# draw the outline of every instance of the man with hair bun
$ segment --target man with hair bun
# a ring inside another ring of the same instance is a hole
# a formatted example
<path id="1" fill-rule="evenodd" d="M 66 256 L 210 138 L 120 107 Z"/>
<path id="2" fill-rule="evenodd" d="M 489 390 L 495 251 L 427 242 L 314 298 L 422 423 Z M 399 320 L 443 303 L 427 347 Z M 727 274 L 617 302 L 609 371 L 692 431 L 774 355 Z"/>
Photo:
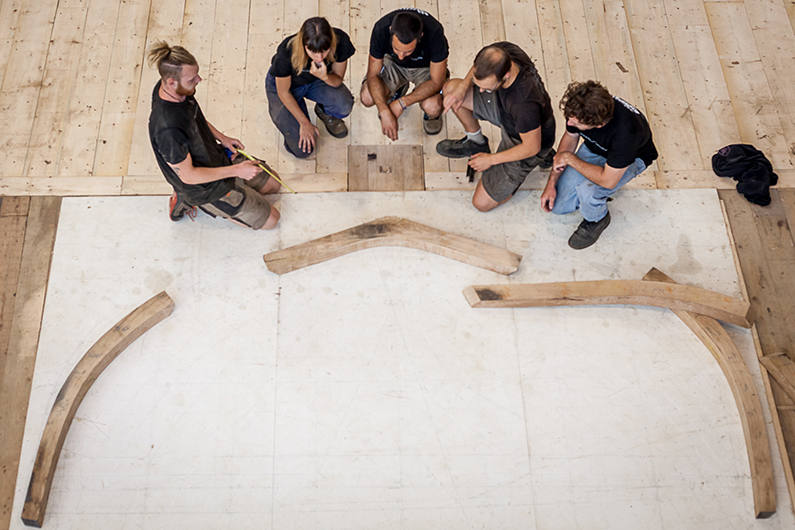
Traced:
<path id="1" fill-rule="evenodd" d="M 398 140 L 398 119 L 407 108 L 417 103 L 424 112 L 423 129 L 428 136 L 438 134 L 442 127 L 443 100 L 440 93 L 443 85 L 448 76 L 447 64 L 449 53 L 449 47 L 442 25 L 427 12 L 412 7 L 396 10 L 384 16 L 374 24 L 371 36 L 367 74 L 360 92 L 361 103 L 366 107 L 377 106 L 383 134 L 392 140 Z M 414 89 L 409 93 L 409 84 L 414 84 Z"/>
<path id="2" fill-rule="evenodd" d="M 156 42 L 148 54 L 149 64 L 157 67 L 161 78 L 154 87 L 149 125 L 150 140 L 160 169 L 174 190 L 169 206 L 169 215 L 172 221 L 179 221 L 187 213 L 193 219 L 197 207 L 211 215 L 229 219 L 238 224 L 255 229 L 273 229 L 277 224 L 280 216 L 278 211 L 265 200 L 264 195 L 278 191 L 280 184 L 259 168 L 257 162 L 246 160 L 236 152 L 238 148 L 243 149 L 244 145 L 237 139 L 226 136 L 206 120 L 194 96 L 197 84 L 203 79 L 199 76 L 199 67 L 193 55 L 181 46 L 170 46 L 165 42 Z"/>
<path id="3" fill-rule="evenodd" d="M 444 112 L 452 109 L 466 130 L 466 137 L 456 140 L 443 140 L 437 144 L 437 153 L 448 158 L 469 158 L 469 168 L 483 173 L 472 199 L 473 206 L 484 213 L 510 200 L 535 166 L 551 167 L 555 134 L 555 120 L 549 96 L 533 62 L 521 48 L 509 42 L 499 42 L 480 49 L 465 79 L 451 79 L 444 86 Z M 479 119 L 484 119 L 501 128 L 501 141 L 496 153 L 491 153 L 487 137 L 482 134 Z"/>
<path id="4" fill-rule="evenodd" d="M 619 189 L 646 169 L 658 156 L 648 122 L 638 109 L 621 99 L 612 95 L 597 81 L 571 82 L 559 105 L 566 119 L 566 131 L 561 139 L 545 189 L 541 196 L 541 205 L 544 211 L 562 215 L 579 209 L 584 219 L 567 242 L 574 249 L 583 249 L 593 245 L 610 222 L 607 200 Z M 584 143 L 577 149 L 581 136 Z"/>

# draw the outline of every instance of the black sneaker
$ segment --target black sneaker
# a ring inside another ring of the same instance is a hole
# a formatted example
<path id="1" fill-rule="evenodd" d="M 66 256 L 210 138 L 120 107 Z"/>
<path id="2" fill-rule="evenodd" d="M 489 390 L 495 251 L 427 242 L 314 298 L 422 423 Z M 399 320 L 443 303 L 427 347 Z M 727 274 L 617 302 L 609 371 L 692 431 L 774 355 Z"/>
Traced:
<path id="1" fill-rule="evenodd" d="M 449 158 L 467 158 L 477 153 L 490 153 L 488 138 L 484 136 L 486 141 L 483 145 L 470 140 L 466 136 L 458 140 L 443 140 L 437 143 L 436 150 L 439 155 Z"/>
<path id="2" fill-rule="evenodd" d="M 598 239 L 603 231 L 607 228 L 610 223 L 610 216 L 609 212 L 599 221 L 595 222 L 591 222 L 584 220 L 581 223 L 569 239 L 568 243 L 571 248 L 578 250 L 584 249 L 594 244 Z"/>
<path id="3" fill-rule="evenodd" d="M 405 96 L 408 92 L 409 87 L 409 83 L 407 83 L 397 88 L 397 89 L 388 100 L 388 104 L 396 100 Z"/>
<path id="4" fill-rule="evenodd" d="M 434 135 L 438 134 L 441 130 L 443 125 L 443 119 L 441 113 L 438 117 L 434 118 L 429 117 L 425 112 L 423 118 L 423 129 L 426 134 L 430 135 Z"/>
<path id="5" fill-rule="evenodd" d="M 197 216 L 197 207 L 188 205 L 184 200 L 175 193 L 174 193 L 170 199 L 169 204 L 169 216 L 171 220 L 175 222 L 180 220 L 185 216 L 186 212 L 192 220 Z"/>
<path id="6" fill-rule="evenodd" d="M 556 154 L 556 150 L 553 148 L 538 166 L 543 169 L 548 169 L 552 168 L 553 164 L 554 157 Z"/>
<path id="7" fill-rule="evenodd" d="M 326 114 L 321 104 L 315 104 L 315 113 L 325 126 L 327 131 L 335 138 L 345 138 L 348 134 L 348 129 L 343 120 Z"/>

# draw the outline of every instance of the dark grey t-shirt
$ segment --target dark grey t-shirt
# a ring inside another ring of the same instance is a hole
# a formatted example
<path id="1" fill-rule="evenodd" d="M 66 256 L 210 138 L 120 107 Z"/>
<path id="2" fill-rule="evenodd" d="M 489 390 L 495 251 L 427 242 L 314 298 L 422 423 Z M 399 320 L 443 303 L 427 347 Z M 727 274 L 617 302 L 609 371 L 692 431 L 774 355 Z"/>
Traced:
<path id="1" fill-rule="evenodd" d="M 406 8 L 396 10 L 386 15 L 377 21 L 373 27 L 371 37 L 369 54 L 376 59 L 383 59 L 386 54 L 399 66 L 406 68 L 420 68 L 429 67 L 431 62 L 439 63 L 448 58 L 449 52 L 448 42 L 444 34 L 443 26 L 427 12 L 414 8 Z M 396 14 L 405 11 L 413 12 L 421 17 L 423 24 L 423 33 L 411 55 L 400 61 L 394 53 L 392 47 L 392 37 L 390 30 L 392 20 Z"/>
<path id="2" fill-rule="evenodd" d="M 152 108 L 149 120 L 149 129 L 150 139 L 158 164 L 166 179 L 180 196 L 191 205 L 200 205 L 218 199 L 233 189 L 234 178 L 230 178 L 203 184 L 185 184 L 168 164 L 180 164 L 190 153 L 194 167 L 223 167 L 231 164 L 222 146 L 216 141 L 198 104 L 193 96 L 186 97 L 185 101 L 179 103 L 166 101 L 159 97 L 160 80 L 155 86 L 152 96 Z"/>

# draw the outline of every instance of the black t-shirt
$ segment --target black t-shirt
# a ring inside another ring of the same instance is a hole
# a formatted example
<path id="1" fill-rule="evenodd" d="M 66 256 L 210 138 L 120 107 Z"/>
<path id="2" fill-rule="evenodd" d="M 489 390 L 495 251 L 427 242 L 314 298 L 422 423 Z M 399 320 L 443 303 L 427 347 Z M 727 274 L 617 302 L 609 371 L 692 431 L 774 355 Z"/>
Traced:
<path id="1" fill-rule="evenodd" d="M 291 77 L 291 87 L 295 87 L 313 83 L 319 79 L 310 73 L 309 74 L 311 60 L 307 60 L 306 64 L 301 72 L 297 74 L 293 68 L 291 60 L 292 48 L 288 44 L 295 35 L 292 35 L 283 40 L 272 59 L 271 66 L 269 73 L 274 77 Z M 348 35 L 343 31 L 336 28 L 332 28 L 336 35 L 335 62 L 343 62 L 349 59 L 356 51 Z M 331 70 L 331 63 L 326 60 L 326 66 L 329 71 Z"/>
<path id="2" fill-rule="evenodd" d="M 431 62 L 439 63 L 447 59 L 449 52 L 448 42 L 444 34 L 444 30 L 441 24 L 428 13 L 422 10 L 413 8 L 406 8 L 396 10 L 386 15 L 377 21 L 373 27 L 371 37 L 369 54 L 376 59 L 382 59 L 388 54 L 397 65 L 406 68 L 416 68 L 429 67 Z M 423 23 L 423 32 L 413 53 L 401 61 L 394 53 L 392 46 L 392 37 L 390 30 L 392 20 L 398 12 L 410 11 L 419 15 Z"/>
<path id="3" fill-rule="evenodd" d="M 230 161 L 221 145 L 217 143 L 198 104 L 193 96 L 187 96 L 185 101 L 179 103 L 166 101 L 159 97 L 160 80 L 157 82 L 152 95 L 152 108 L 149 120 L 149 128 L 150 140 L 158 163 L 166 179 L 178 194 L 191 205 L 200 205 L 218 199 L 233 189 L 234 178 L 230 178 L 203 184 L 185 184 L 168 164 L 182 163 L 190 153 L 194 167 L 220 167 L 230 165 Z"/>
<path id="4" fill-rule="evenodd" d="M 637 158 L 642 159 L 647 167 L 659 156 L 652 138 L 652 133 L 647 121 L 638 109 L 621 99 L 614 96 L 614 113 L 610 121 L 604 126 L 583 131 L 567 125 L 567 131 L 573 134 L 579 134 L 583 139 L 585 144 L 593 153 L 605 157 L 607 165 L 618 169 L 627 167 Z"/>
<path id="5" fill-rule="evenodd" d="M 499 88 L 496 92 L 496 97 L 500 112 L 500 120 L 501 126 L 513 139 L 521 140 L 520 135 L 541 127 L 541 149 L 546 149 L 552 147 L 555 141 L 555 120 L 550 98 L 538 73 L 534 64 L 526 53 L 516 45 L 508 42 L 500 42 L 494 44 L 508 53 L 513 63 L 517 64 L 520 70 L 514 82 L 508 88 Z"/>

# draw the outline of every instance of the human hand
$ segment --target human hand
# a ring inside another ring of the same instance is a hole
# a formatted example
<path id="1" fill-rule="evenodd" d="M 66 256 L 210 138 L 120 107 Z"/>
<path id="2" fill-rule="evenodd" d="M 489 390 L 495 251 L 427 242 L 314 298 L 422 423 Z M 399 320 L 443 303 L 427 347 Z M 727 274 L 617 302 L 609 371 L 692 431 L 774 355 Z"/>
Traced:
<path id="1" fill-rule="evenodd" d="M 468 160 L 468 165 L 476 171 L 482 172 L 488 169 L 493 166 L 492 159 L 493 155 L 489 153 L 476 153 Z"/>
<path id="2" fill-rule="evenodd" d="M 561 172 L 569 165 L 568 158 L 572 153 L 568 151 L 562 151 L 557 153 L 554 157 L 553 162 L 552 172 Z"/>
<path id="3" fill-rule="evenodd" d="M 310 68 L 309 73 L 314 76 L 321 80 L 326 81 L 328 78 L 328 72 L 326 63 L 324 62 L 317 63 L 313 61 L 310 61 Z"/>
<path id="4" fill-rule="evenodd" d="M 380 116 L 383 134 L 394 141 L 398 139 L 398 129 L 399 129 L 397 117 L 392 112 L 390 107 L 380 112 Z"/>
<path id="5" fill-rule="evenodd" d="M 312 123 L 307 120 L 305 124 L 300 124 L 299 137 L 299 148 L 306 153 L 311 152 L 315 146 L 315 140 L 319 133 L 318 129 Z"/>
<path id="6" fill-rule="evenodd" d="M 250 160 L 246 160 L 234 166 L 237 172 L 237 176 L 244 180 L 251 180 L 263 170 L 258 166 L 258 162 Z"/>
<path id="7" fill-rule="evenodd" d="M 233 155 L 231 158 L 233 161 L 238 155 L 237 149 L 245 149 L 245 147 L 240 140 L 226 136 L 225 135 L 219 140 L 223 147 L 224 147 L 233 153 Z"/>
<path id="8" fill-rule="evenodd" d="M 460 109 L 465 99 L 467 91 L 466 88 L 463 88 L 464 84 L 463 81 L 455 90 L 445 95 L 443 100 L 444 110 L 445 113 L 452 109 L 455 113 Z"/>
<path id="9" fill-rule="evenodd" d="M 551 179 L 549 180 L 541 196 L 541 206 L 544 211 L 548 213 L 552 211 L 555 201 L 557 193 L 555 184 L 551 184 Z"/>

